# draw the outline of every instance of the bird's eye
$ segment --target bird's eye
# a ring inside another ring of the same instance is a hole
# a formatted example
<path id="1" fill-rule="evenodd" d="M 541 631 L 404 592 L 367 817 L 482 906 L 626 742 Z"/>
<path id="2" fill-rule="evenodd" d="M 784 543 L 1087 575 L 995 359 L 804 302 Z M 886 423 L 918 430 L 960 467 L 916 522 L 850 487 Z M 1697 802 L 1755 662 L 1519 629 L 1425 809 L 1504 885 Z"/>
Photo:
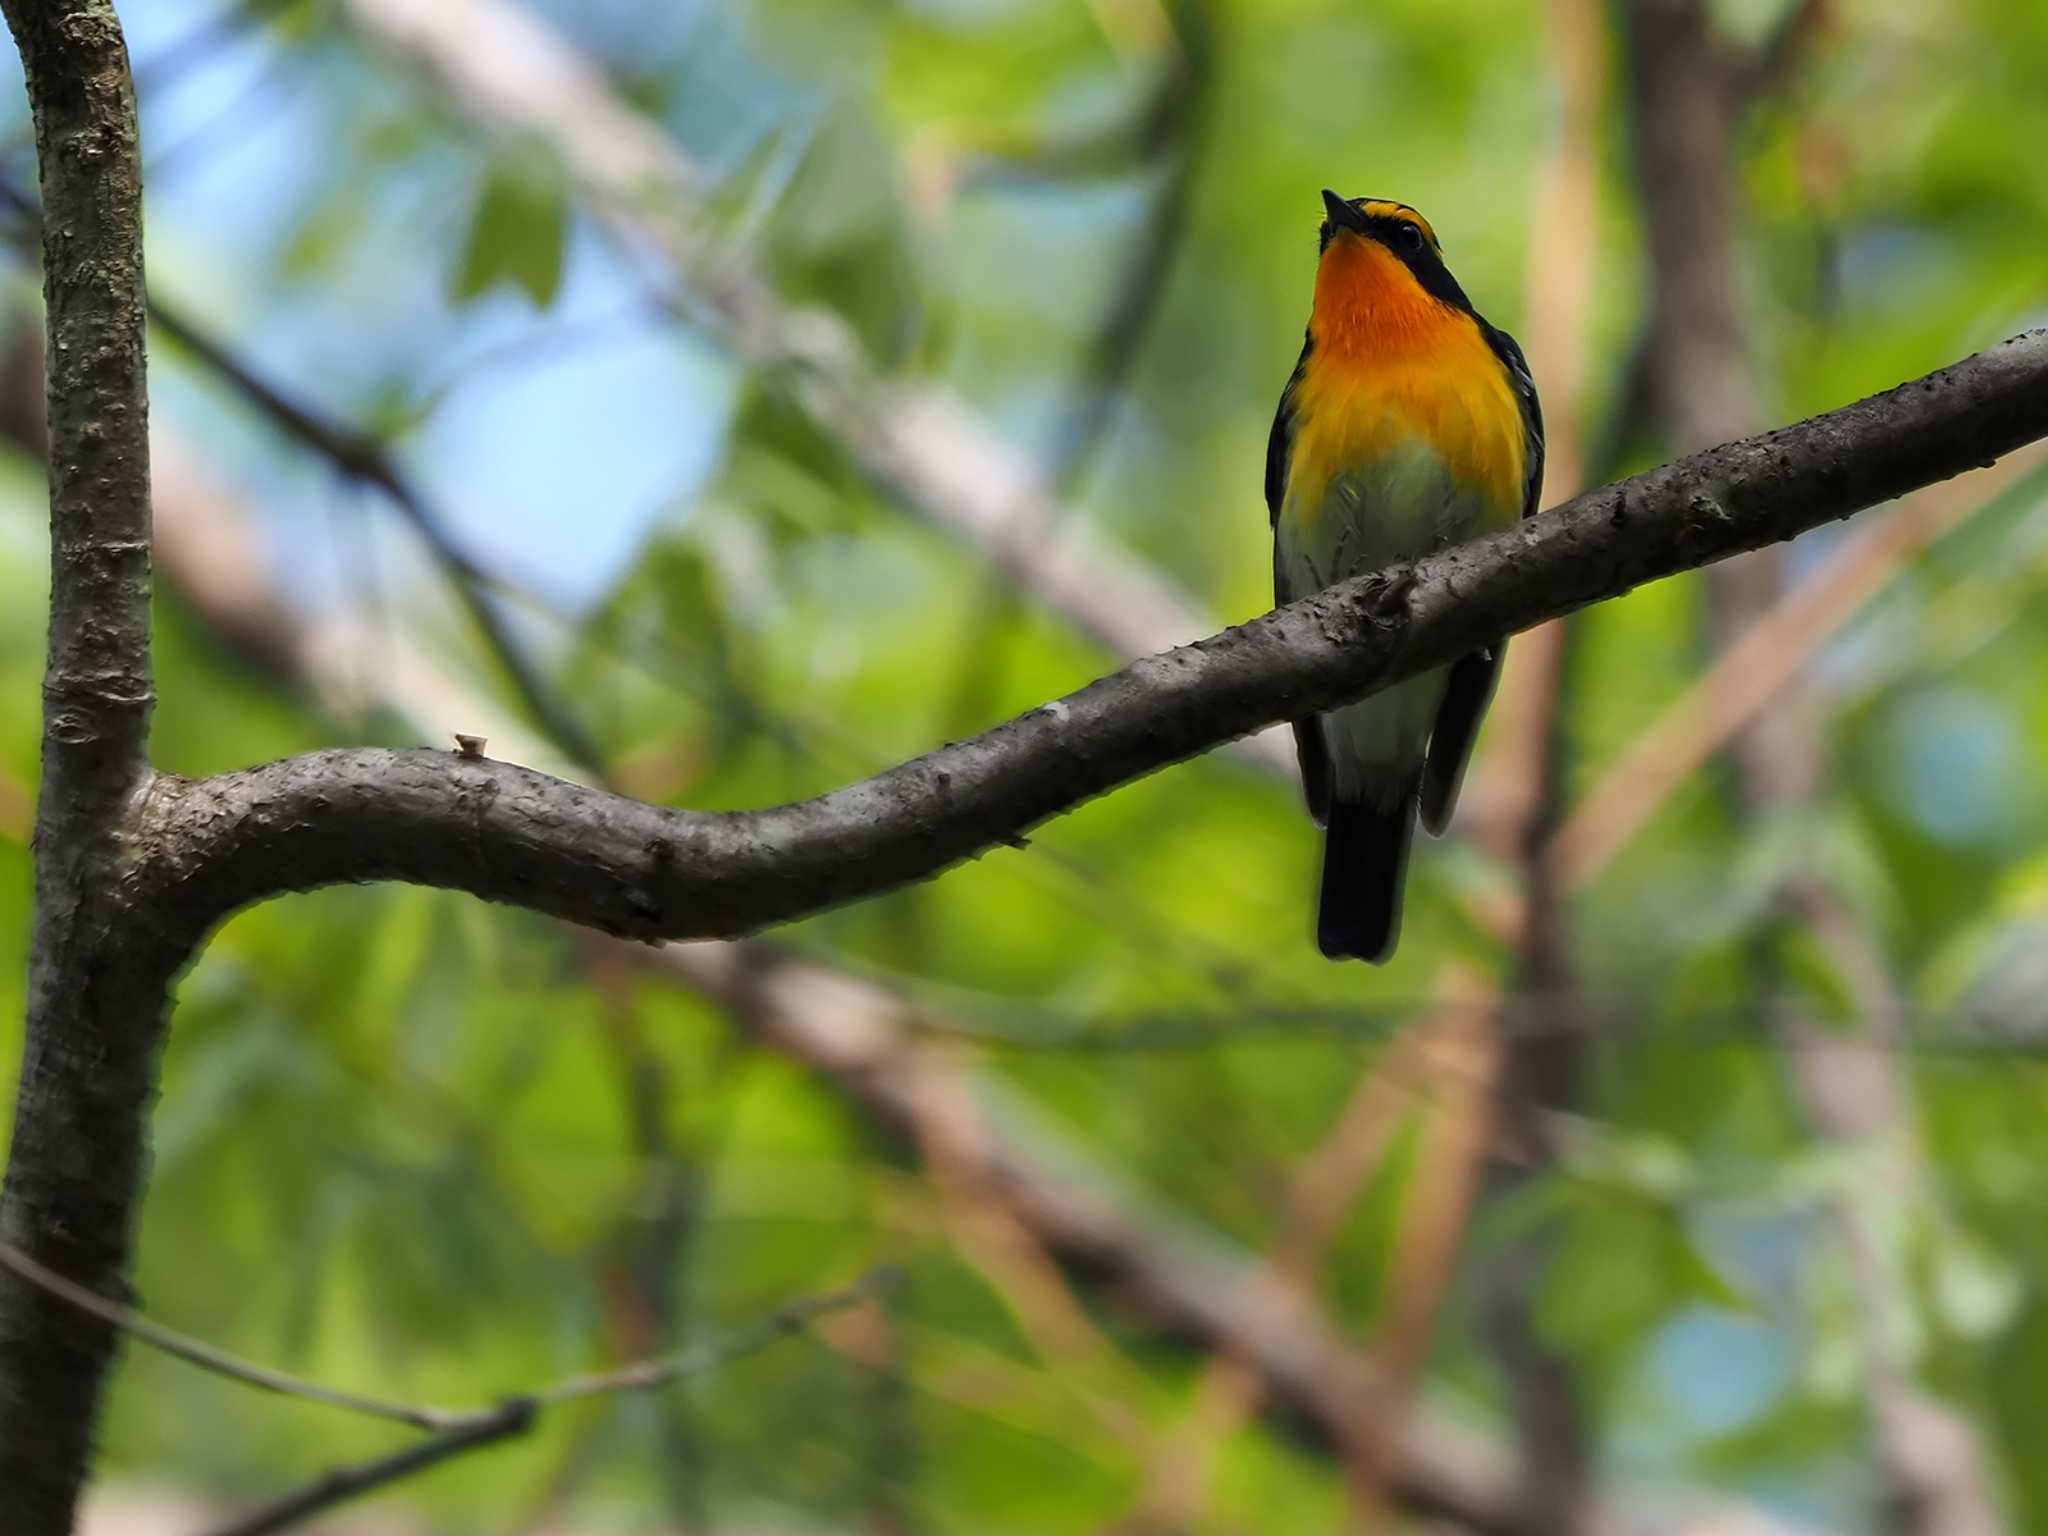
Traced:
<path id="1" fill-rule="evenodd" d="M 1410 254 L 1419 254 L 1423 251 L 1425 242 L 1420 230 L 1415 224 L 1403 222 L 1399 227 L 1397 241 L 1402 250 Z"/>

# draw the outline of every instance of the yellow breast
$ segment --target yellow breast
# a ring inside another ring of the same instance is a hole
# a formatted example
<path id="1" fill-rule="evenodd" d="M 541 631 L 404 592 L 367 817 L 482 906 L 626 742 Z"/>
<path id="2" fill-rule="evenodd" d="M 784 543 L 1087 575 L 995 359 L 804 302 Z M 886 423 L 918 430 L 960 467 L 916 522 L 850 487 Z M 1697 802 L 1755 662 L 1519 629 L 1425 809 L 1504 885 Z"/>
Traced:
<path id="1" fill-rule="evenodd" d="M 1504 523 L 1521 514 L 1526 451 L 1521 413 L 1505 369 L 1471 316 L 1426 294 L 1399 260 L 1374 241 L 1343 237 L 1331 245 L 1319 268 L 1307 363 L 1296 389 L 1288 501 L 1304 519 L 1316 517 L 1333 476 L 1367 470 L 1389 452 L 1426 443 L 1451 478 L 1498 508 Z"/>

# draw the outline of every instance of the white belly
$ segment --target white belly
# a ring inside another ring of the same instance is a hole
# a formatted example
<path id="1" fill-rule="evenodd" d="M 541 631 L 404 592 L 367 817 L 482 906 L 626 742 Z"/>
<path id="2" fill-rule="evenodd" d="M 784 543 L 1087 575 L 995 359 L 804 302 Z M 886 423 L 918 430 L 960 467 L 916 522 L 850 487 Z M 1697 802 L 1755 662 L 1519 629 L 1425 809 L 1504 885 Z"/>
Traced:
<path id="1" fill-rule="evenodd" d="M 1381 460 L 1371 472 L 1336 476 L 1322 492 L 1319 507 L 1301 507 L 1291 488 L 1278 522 L 1278 574 L 1290 601 L 1350 577 L 1461 542 L 1489 525 L 1485 498 L 1453 481 L 1428 445 L 1415 443 Z M 1444 688 L 1446 671 L 1438 668 L 1323 716 L 1324 736 L 1331 759 L 1333 792 L 1338 799 L 1388 807 L 1408 791 L 1421 765 Z"/>

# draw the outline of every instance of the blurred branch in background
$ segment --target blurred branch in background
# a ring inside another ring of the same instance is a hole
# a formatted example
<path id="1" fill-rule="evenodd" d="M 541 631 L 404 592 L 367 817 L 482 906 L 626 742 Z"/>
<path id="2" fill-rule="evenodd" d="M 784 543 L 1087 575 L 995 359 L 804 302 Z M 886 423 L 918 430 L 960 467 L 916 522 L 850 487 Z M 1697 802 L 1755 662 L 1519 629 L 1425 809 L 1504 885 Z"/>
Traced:
<path id="1" fill-rule="evenodd" d="M 1395 1405 L 1380 1367 L 1350 1347 L 1304 1295 L 1260 1272 L 1213 1239 L 1140 1209 L 1111 1173 L 1059 1140 L 986 1082 L 970 1086 L 917 1031 L 915 1010 L 882 987 L 780 955 L 768 945 L 729 946 L 673 945 L 650 954 L 651 962 L 731 1006 L 750 1032 L 830 1071 L 876 1116 L 927 1148 L 940 1149 L 979 1198 L 1002 1203 L 1049 1248 L 1150 1321 L 1247 1365 L 1258 1376 L 1269 1407 L 1297 1419 L 1349 1465 L 1364 1467 L 1411 1513 L 1440 1515 L 1479 1531 L 1520 1529 L 1488 1449 L 1421 1408 Z"/>
<path id="2" fill-rule="evenodd" d="M 369 41 L 411 63 L 493 137 L 548 147 L 593 214 L 627 247 L 661 263 L 677 307 L 718 336 L 742 360 L 766 371 L 875 484 L 904 506 L 980 551 L 1003 574 L 1118 657 L 1148 654 L 1192 639 L 1210 627 L 1201 612 L 1142 562 L 1092 533 L 1085 520 L 1070 517 L 1039 471 L 948 393 L 920 382 L 876 376 L 843 323 L 820 310 L 790 311 L 753 275 L 746 252 L 713 249 L 702 213 L 703 178 L 659 128 L 616 97 L 601 76 L 538 18 L 501 0 L 449 0 L 424 8 L 403 0 L 345 0 L 346 17 Z M 1270 732 L 1241 747 L 1276 772 L 1293 773 L 1291 747 Z"/>
<path id="3" fill-rule="evenodd" d="M 1489 1121 L 1485 1104 L 1494 1077 L 1494 1043 L 1484 1028 L 1474 1029 L 1473 1006 L 1483 1021 L 1494 1000 L 1473 978 L 1453 974 L 1444 983 L 1447 992 L 1462 985 L 1466 993 L 1411 1024 L 1389 1029 L 1384 1049 L 1365 1066 L 1320 1141 L 1291 1171 L 1281 1196 L 1275 1236 L 1246 1284 L 1287 1288 L 1308 1297 L 1318 1290 L 1319 1273 L 1358 1201 L 1414 1117 L 1423 1121 L 1421 1173 L 1403 1206 L 1403 1230 L 1415 1240 L 1396 1243 L 1390 1302 L 1372 1352 L 1382 1367 L 1390 1396 L 1413 1405 L 1434 1314 L 1446 1285 L 1473 1178 L 1485 1148 L 1465 1143 Z M 1137 1504 L 1116 1529 L 1134 1535 L 1186 1531 L 1201 1514 L 1224 1443 L 1265 1405 L 1268 1382 L 1236 1353 L 1225 1352 L 1207 1364 L 1177 1428 L 1154 1449 Z M 1373 1529 L 1402 1506 L 1372 1460 L 1350 1455 L 1344 1462 L 1353 1529 Z"/>
<path id="4" fill-rule="evenodd" d="M 1129 141 L 1132 163 L 1102 167 L 1149 175 L 1156 184 L 1142 204 L 1121 265 L 1040 467 L 1061 509 L 1037 532 L 1041 545 L 1056 540 L 1107 434 L 1174 272 L 1202 159 L 1209 95 L 1215 83 L 1215 18 L 1208 0 L 1174 0 L 1154 87 Z M 951 730 L 970 730 L 985 721 L 1001 692 L 998 674 L 1002 637 L 1022 612 L 1025 592 L 997 566 L 988 568 L 980 598 L 969 609 L 950 697 Z M 1062 157 L 1054 162 L 1069 175 L 1073 163 Z M 1027 171 L 1039 174 L 1043 164 L 1034 156 Z"/>
<path id="5" fill-rule="evenodd" d="M 1873 1449 L 1884 1485 L 1883 1524 L 1919 1536 L 1991 1536 L 2003 1528 L 1975 1431 L 1963 1417 L 1916 1384 L 1895 1323 L 1916 1306 L 1895 1241 L 1897 1210 L 1910 1210 L 1927 1198 L 1912 1120 L 1910 1079 L 1892 1046 L 1898 994 L 1882 949 L 1823 871 L 1806 866 L 1786 877 L 1768 935 L 1759 940 L 1758 971 L 1768 978 L 1786 966 L 1783 932 L 1802 932 L 1824 957 L 1864 1039 L 1851 1048 L 1837 1029 L 1785 1021 L 1791 1083 L 1817 1135 L 1855 1154 L 1861 1175 L 1829 1202 L 1856 1298 Z M 1707 0 L 1632 0 L 1625 34 L 1635 166 L 1649 230 L 1653 399 L 1664 431 L 1678 452 L 1753 430 L 1764 419 L 1738 290 L 1735 133 L 1757 86 L 1779 80 L 1828 7 L 1799 2 L 1758 61 L 1738 53 L 1719 34 Z M 1811 807 L 1821 796 L 1827 763 L 1817 703 L 1795 674 L 1806 653 L 1786 643 L 1775 685 L 1729 722 L 1742 804 L 1755 817 Z M 1779 545 L 1731 561 L 1706 576 L 1719 649 L 1732 664 L 1760 634 L 1785 643 L 1792 601 L 1785 593 L 1786 549 Z M 1897 556 L 1882 543 L 1883 527 L 1864 534 L 1872 553 L 1844 552 L 1836 579 L 1850 594 Z M 1892 513 L 1901 554 L 1926 541 L 1903 506 Z M 1944 525 L 1938 511 L 1921 519 L 1937 535 Z M 1825 612 L 1826 592 L 1808 607 Z"/>
<path id="6" fill-rule="evenodd" d="M 613 788 L 621 788 L 599 748 L 519 636 L 503 606 L 516 603 L 562 628 L 575 622 L 544 599 L 508 584 L 476 564 L 453 536 L 449 519 L 412 477 L 399 468 L 391 447 L 372 434 L 321 413 L 290 396 L 240 357 L 219 337 L 192 320 L 174 301 L 152 294 L 151 320 L 201 372 L 218 381 L 286 439 L 318 458 L 346 480 L 369 486 L 384 496 L 417 534 L 430 559 L 473 617 L 487 649 L 545 740 L 545 749 L 529 759 Z M 780 714 L 722 688 L 716 701 L 750 726 L 794 751 L 809 752 L 813 737 L 826 737 L 853 766 L 869 766 L 877 759 L 872 751 L 855 751 L 823 722 Z M 25 324 L 10 344 L 25 351 L 4 361 L 10 393 L 0 406 L 11 418 L 1 429 L 27 447 L 43 440 L 43 405 L 40 387 L 15 387 L 29 369 L 41 369 L 40 337 Z M 283 652 L 305 636 L 282 612 L 244 617 L 276 632 L 249 636 L 239 649 L 269 672 L 278 670 Z M 237 546 L 189 564 L 189 580 L 245 585 L 256 578 L 235 568 L 252 553 Z M 621 664 L 691 691 L 693 659 L 663 653 L 652 657 L 618 656 Z M 338 676 L 329 680 L 328 704 L 349 713 L 344 694 L 357 691 Z M 33 217 L 36 211 L 0 180 L 0 198 Z M 179 481 L 204 473 L 182 458 L 170 473 Z"/>
<path id="7" fill-rule="evenodd" d="M 489 589 L 489 578 L 459 546 L 446 521 L 411 480 L 400 473 L 384 445 L 372 436 L 329 421 L 297 402 L 187 318 L 177 306 L 152 291 L 148 310 L 154 326 L 221 380 L 281 433 L 321 457 L 346 479 L 376 488 L 403 515 L 449 580 L 527 709 L 568 762 L 587 772 L 601 772 L 600 753 L 574 715 L 546 681 L 509 626 Z M 20 217 L 15 242 L 27 261 L 35 262 L 41 239 L 41 210 L 16 187 L 0 178 L 0 199 Z"/>
<path id="8" fill-rule="evenodd" d="M 196 445 L 158 431 L 152 440 L 155 559 L 159 575 L 188 602 L 236 656 L 261 676 L 298 691 L 335 720 L 356 721 L 369 708 L 391 707 L 391 696 L 408 701 L 400 712 L 491 739 L 519 742 L 533 760 L 571 771 L 581 767 L 553 740 L 534 737 L 497 705 L 454 684 L 416 657 L 400 656 L 372 682 L 354 664 L 374 645 L 368 633 L 348 618 L 332 615 L 312 624 L 301 601 L 283 592 L 260 556 L 256 524 L 239 510 L 232 492 L 201 462 Z M 15 327 L 0 358 L 0 434 L 38 463 L 48 454 L 39 379 L 44 357 L 37 327 Z"/>
<path id="9" fill-rule="evenodd" d="M 408 522 L 451 584 L 524 705 L 564 759 L 585 772 L 601 772 L 598 748 L 516 637 L 489 588 L 493 583 L 455 540 L 448 523 L 406 474 L 402 476 L 382 441 L 316 415 L 262 376 L 158 293 L 151 293 L 150 318 L 158 328 L 284 435 L 327 461 L 343 478 L 376 488 Z M 41 239 L 41 210 L 17 188 L 0 179 L 0 199 L 20 217 L 15 244 L 32 263 Z"/>
<path id="10" fill-rule="evenodd" d="M 1139 208 L 1134 229 L 1073 384 L 1072 395 L 1051 438 L 1041 467 L 1055 494 L 1070 505 L 1104 443 L 1174 273 L 1177 253 L 1186 235 L 1194 191 L 1202 164 L 1215 77 L 1216 20 L 1211 0 L 1175 0 L 1161 8 L 1169 26 L 1159 45 L 1158 77 L 1132 137 L 1132 158 L 1119 169 L 1153 179 L 1154 186 Z M 1047 539 L 1060 533 L 1057 522 L 1042 530 Z"/>
<path id="11" fill-rule="evenodd" d="M 586 773 L 603 775 L 600 750 L 513 633 L 490 590 L 491 579 L 456 542 L 446 518 L 396 465 L 385 445 L 369 434 L 336 423 L 297 403 L 159 294 L 151 294 L 150 311 L 153 326 L 238 395 L 282 434 L 322 458 L 346 479 L 378 489 L 414 530 L 456 591 L 517 694 L 558 752 Z"/>
<path id="12" fill-rule="evenodd" d="M 1505 698 L 1487 771 L 1493 849 L 1519 874 L 1519 912 L 1510 929 L 1513 956 L 1494 1020 L 1495 1048 L 1478 1061 L 1489 1081 L 1462 1101 L 1472 1125 L 1449 1127 L 1442 1186 L 1453 1207 L 1420 1230 L 1436 1253 L 1437 1291 L 1451 1274 L 1445 1226 L 1463 1227 L 1488 1159 L 1487 1194 L 1496 1206 L 1526 1189 L 1557 1158 L 1552 1126 L 1559 1115 L 1581 1109 L 1586 1040 L 1577 1029 L 1510 1029 L 1510 1013 L 1531 998 L 1557 1024 L 1574 1017 L 1569 905 L 1549 851 L 1570 762 L 1569 726 L 1579 621 L 1567 616 L 1517 638 L 1509 653 Z M 1608 108 L 1609 25 L 1603 0 L 1547 0 L 1544 27 L 1558 96 L 1556 135 L 1535 193 L 1527 286 L 1528 352 L 1538 373 L 1546 426 L 1544 506 L 1580 493 L 1588 482 L 1586 420 L 1592 334 L 1591 311 L 1600 265 L 1597 216 L 1602 125 Z M 1537 1228 L 1512 1239 L 1490 1258 L 1476 1284 L 1487 1332 L 1506 1382 L 1505 1399 L 1519 1454 L 1519 1496 L 1532 1529 L 1567 1536 L 1591 1528 L 1597 1427 L 1584 1385 L 1562 1351 L 1542 1338 L 1535 1321 L 1537 1294 L 1552 1267 L 1553 1234 Z M 1432 1311 L 1394 1321 L 1413 1333 Z M 1617 467 L 1601 463 L 1590 478 L 1605 479 Z"/>
<path id="13" fill-rule="evenodd" d="M 709 1188 L 738 1093 L 721 1082 L 698 1135 L 686 1137 L 672 1125 L 676 1107 L 689 1092 L 648 1038 L 632 1005 L 633 971 L 605 961 L 616 951 L 598 951 L 588 959 L 590 978 L 603 1000 L 605 1042 L 615 1068 L 621 1113 L 632 1153 L 642 1171 L 621 1202 L 608 1243 L 612 1251 L 605 1288 L 612 1317 L 613 1352 L 622 1360 L 682 1347 L 691 1336 L 687 1280 L 692 1255 L 701 1237 Z M 659 1399 L 659 1464 L 672 1515 L 683 1532 L 705 1528 L 710 1519 L 705 1492 L 709 1455 L 689 1405 L 676 1393 Z M 714 1069 L 732 1066 L 729 1048 L 714 1058 Z"/>

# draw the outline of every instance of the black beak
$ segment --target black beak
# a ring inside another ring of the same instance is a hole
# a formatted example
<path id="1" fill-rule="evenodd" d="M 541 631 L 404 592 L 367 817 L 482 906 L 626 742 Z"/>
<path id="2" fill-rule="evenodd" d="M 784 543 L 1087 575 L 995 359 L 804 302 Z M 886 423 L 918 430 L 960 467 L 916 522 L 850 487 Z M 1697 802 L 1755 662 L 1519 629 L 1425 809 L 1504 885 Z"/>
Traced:
<path id="1" fill-rule="evenodd" d="M 1333 191 L 1326 188 L 1321 193 L 1325 206 L 1327 219 L 1333 229 L 1342 228 L 1363 234 L 1366 229 L 1366 222 L 1363 215 L 1356 208 Z"/>

